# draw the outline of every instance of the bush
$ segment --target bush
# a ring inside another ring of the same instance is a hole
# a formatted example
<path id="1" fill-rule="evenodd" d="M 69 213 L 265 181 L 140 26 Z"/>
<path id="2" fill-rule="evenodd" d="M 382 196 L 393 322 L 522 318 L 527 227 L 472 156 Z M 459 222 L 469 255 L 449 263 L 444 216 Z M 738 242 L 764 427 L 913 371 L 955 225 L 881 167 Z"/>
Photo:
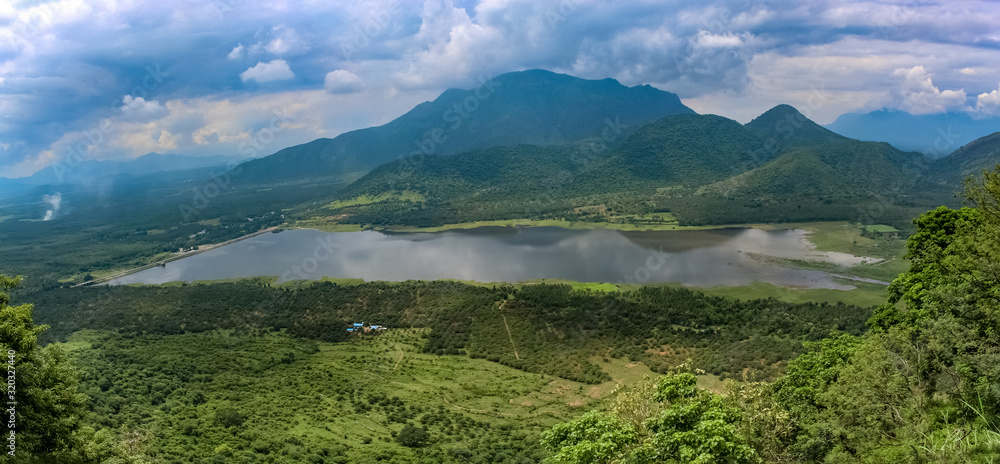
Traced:
<path id="1" fill-rule="evenodd" d="M 226 427 L 234 427 L 242 425 L 246 418 L 247 417 L 232 408 L 225 408 L 227 409 L 222 409 L 216 412 L 216 419 L 219 424 Z"/>
<path id="2" fill-rule="evenodd" d="M 412 425 L 406 425 L 399 433 L 395 439 L 398 444 L 408 447 L 420 447 L 426 445 L 430 437 L 426 430 Z"/>

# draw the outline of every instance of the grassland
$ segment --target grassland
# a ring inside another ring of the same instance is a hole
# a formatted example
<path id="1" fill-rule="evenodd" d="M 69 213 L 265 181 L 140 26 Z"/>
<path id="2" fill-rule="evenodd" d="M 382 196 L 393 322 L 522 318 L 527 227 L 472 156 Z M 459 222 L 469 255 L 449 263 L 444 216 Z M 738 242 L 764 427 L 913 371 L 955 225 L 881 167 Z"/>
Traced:
<path id="1" fill-rule="evenodd" d="M 764 282 L 756 282 L 743 286 L 697 288 L 697 290 L 708 294 L 743 300 L 763 298 L 775 298 L 779 300 L 794 303 L 800 303 L 813 301 L 818 302 L 836 303 L 841 302 L 865 307 L 879 305 L 886 302 L 886 287 L 878 284 L 859 282 L 834 278 L 842 283 L 855 286 L 855 290 L 817 289 L 803 289 L 778 286 Z"/>
<path id="2" fill-rule="evenodd" d="M 400 192 L 392 191 L 388 192 L 384 192 L 377 195 L 361 195 L 353 198 L 342 200 L 335 200 L 326 206 L 331 209 L 341 208 L 349 206 L 353 206 L 370 204 L 388 200 L 410 202 L 417 203 L 426 201 L 424 196 L 417 192 L 407 190 Z"/>
<path id="3" fill-rule="evenodd" d="M 519 440 L 522 453 L 540 453 L 533 444 L 539 432 L 555 423 L 602 406 L 617 386 L 655 375 L 641 363 L 621 359 L 597 360 L 615 379 L 596 386 L 522 371 L 481 359 L 422 353 L 427 329 L 393 329 L 376 336 L 356 338 L 340 343 L 315 343 L 279 333 L 240 335 L 228 331 L 124 339 L 102 331 L 78 331 L 63 346 L 84 372 L 84 390 L 94 396 L 97 414 L 111 414 L 102 404 L 117 404 L 121 413 L 99 418 L 108 425 L 129 424 L 129 415 L 139 418 L 143 428 L 160 431 L 150 450 L 172 462 L 203 462 L 221 453 L 237 459 L 243 454 L 276 462 L 304 462 L 310 452 L 325 454 L 325 462 L 365 462 L 389 459 L 432 459 L 436 462 L 457 461 L 454 449 L 482 455 L 487 441 Z M 408 423 L 430 431 L 430 443 L 425 448 L 405 448 L 392 439 Z M 217 423 L 223 411 L 234 411 L 245 419 L 237 425 L 222 426 Z M 145 378 L 141 372 L 157 372 L 157 378 Z M 203 402 L 189 400 L 194 395 L 203 395 Z"/>

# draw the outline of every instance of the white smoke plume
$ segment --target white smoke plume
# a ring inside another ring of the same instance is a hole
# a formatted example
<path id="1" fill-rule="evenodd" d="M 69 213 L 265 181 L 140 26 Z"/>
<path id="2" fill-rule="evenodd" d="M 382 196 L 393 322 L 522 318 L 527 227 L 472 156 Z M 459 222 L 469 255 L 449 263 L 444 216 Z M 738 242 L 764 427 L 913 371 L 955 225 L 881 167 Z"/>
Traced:
<path id="1" fill-rule="evenodd" d="M 51 209 L 47 210 L 43 218 L 43 221 L 48 221 L 54 219 L 58 213 L 60 209 L 62 199 L 61 198 L 61 193 L 57 192 L 56 194 L 52 195 L 44 195 L 43 200 L 51 206 Z"/>

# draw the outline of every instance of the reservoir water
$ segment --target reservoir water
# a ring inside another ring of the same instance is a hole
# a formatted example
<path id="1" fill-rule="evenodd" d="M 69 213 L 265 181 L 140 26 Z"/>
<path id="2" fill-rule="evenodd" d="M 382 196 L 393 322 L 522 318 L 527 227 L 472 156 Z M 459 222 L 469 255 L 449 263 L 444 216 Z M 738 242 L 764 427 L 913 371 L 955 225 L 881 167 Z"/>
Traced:
<path id="1" fill-rule="evenodd" d="M 816 252 L 808 241 L 804 230 L 723 229 L 719 230 L 627 232 L 611 230 L 573 230 L 549 227 L 527 228 L 500 228 L 496 227 L 428 233 L 386 233 L 374 231 L 328 233 L 315 230 L 289 230 L 278 233 L 267 233 L 113 280 L 111 285 L 134 283 L 156 284 L 174 281 L 209 280 L 259 276 L 279 276 L 280 281 L 326 277 L 397 281 L 409 280 L 456 279 L 484 282 L 515 282 L 547 277 L 585 282 L 642 283 L 675 282 L 694 287 L 735 286 L 759 281 L 787 287 L 849 289 L 854 287 L 836 279 L 834 274 L 782 265 L 784 259 L 823 260 L 853 265 L 862 259 L 845 254 Z"/>

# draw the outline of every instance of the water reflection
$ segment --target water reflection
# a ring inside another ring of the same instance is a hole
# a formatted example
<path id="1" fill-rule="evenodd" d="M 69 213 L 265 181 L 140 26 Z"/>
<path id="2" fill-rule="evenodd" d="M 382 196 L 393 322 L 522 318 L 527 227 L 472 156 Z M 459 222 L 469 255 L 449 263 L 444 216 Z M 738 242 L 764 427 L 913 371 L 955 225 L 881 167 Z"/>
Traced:
<path id="1" fill-rule="evenodd" d="M 854 287 L 836 282 L 831 274 L 785 267 L 767 262 L 761 255 L 804 260 L 816 256 L 801 230 L 765 231 L 754 229 L 730 229 L 699 231 L 626 232 L 608 230 L 573 230 L 543 227 L 522 229 L 493 228 L 414 234 L 387 234 L 379 232 L 328 233 L 312 230 L 293 230 L 275 234 L 265 234 L 115 280 L 111 284 L 206 280 L 259 276 L 279 276 L 281 280 L 329 277 L 398 281 L 405 280 L 459 279 L 485 282 L 516 281 L 544 278 L 559 278 L 585 282 L 677 282 L 692 286 L 744 285 L 756 281 L 795 287 L 849 289 Z"/>

